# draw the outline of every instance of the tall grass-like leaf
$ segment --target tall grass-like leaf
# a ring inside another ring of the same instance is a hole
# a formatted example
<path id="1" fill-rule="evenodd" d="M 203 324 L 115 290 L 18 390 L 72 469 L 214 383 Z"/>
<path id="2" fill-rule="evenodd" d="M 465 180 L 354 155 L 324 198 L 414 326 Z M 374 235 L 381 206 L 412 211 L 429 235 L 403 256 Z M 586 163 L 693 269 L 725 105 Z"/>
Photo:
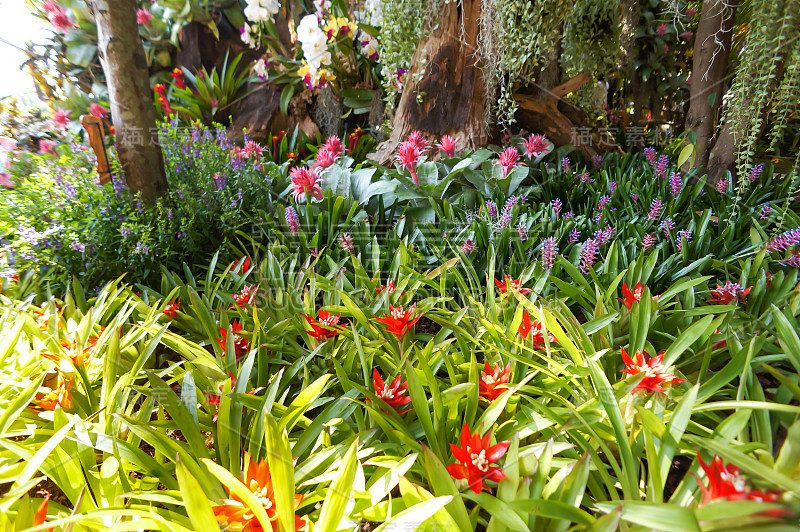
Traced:
<path id="1" fill-rule="evenodd" d="M 322 531 L 333 531 L 338 530 L 339 524 L 344 516 L 346 507 L 349 500 L 356 474 L 357 464 L 358 438 L 352 444 L 344 457 L 334 480 L 328 489 L 317 524 L 315 529 Z"/>
<path id="2" fill-rule="evenodd" d="M 452 500 L 453 496 L 442 496 L 422 501 L 414 505 L 399 513 L 376 528 L 374 532 L 388 532 L 400 530 L 415 530 L 427 520 L 439 511 L 443 507 Z"/>
<path id="3" fill-rule="evenodd" d="M 623 478 L 619 479 L 625 494 L 626 499 L 638 500 L 638 470 L 634 461 L 627 430 L 619 406 L 619 402 L 609 382 L 596 361 L 587 358 L 588 368 L 600 400 L 607 414 L 616 438 L 616 442 L 619 448 L 623 471 Z"/>
<path id="4" fill-rule="evenodd" d="M 461 532 L 471 532 L 473 528 L 463 500 L 457 490 L 450 474 L 442 463 L 429 447 L 423 445 L 423 461 L 429 484 L 434 492 L 438 496 L 453 496 L 454 498 L 451 502 L 446 505 L 446 509 L 457 525 Z"/>
<path id="5" fill-rule="evenodd" d="M 266 414 L 266 442 L 267 458 L 274 489 L 276 509 L 280 531 L 293 532 L 295 520 L 294 515 L 294 500 L 295 492 L 293 458 L 287 434 L 284 429 L 279 428 L 275 420 L 271 415 Z"/>
<path id="6" fill-rule="evenodd" d="M 176 464 L 176 472 L 181 494 L 186 505 L 187 512 L 192 524 L 196 530 L 209 531 L 216 530 L 219 526 L 217 522 L 211 506 L 201 486 L 193 476 L 189 472 L 179 458 Z"/>
<path id="7" fill-rule="evenodd" d="M 663 503 L 654 503 L 638 501 L 625 500 L 600 503 L 595 504 L 603 512 L 612 512 L 622 507 L 622 520 L 641 525 L 651 529 L 670 532 L 702 532 L 696 517 L 691 509 Z"/>
<path id="8" fill-rule="evenodd" d="M 27 407 L 37 394 L 45 378 L 45 374 L 43 372 L 38 378 L 33 381 L 13 399 L 0 417 L 0 435 L 3 435 L 6 431 L 17 418 L 22 411 Z"/>

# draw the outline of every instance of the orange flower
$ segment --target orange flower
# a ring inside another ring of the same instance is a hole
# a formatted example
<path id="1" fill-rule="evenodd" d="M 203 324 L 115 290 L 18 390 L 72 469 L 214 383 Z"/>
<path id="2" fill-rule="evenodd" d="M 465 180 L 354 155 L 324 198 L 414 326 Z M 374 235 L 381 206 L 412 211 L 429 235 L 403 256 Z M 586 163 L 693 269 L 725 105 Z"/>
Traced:
<path id="1" fill-rule="evenodd" d="M 253 513 L 236 494 L 228 492 L 233 499 L 222 499 L 224 504 L 212 507 L 218 523 L 223 525 L 225 530 L 241 532 L 264 532 L 263 528 Z M 248 467 L 246 479 L 244 483 L 262 504 L 274 530 L 278 530 L 276 506 L 275 498 L 267 461 L 262 459 L 260 462 L 251 461 Z M 295 529 L 298 530 L 305 526 L 304 518 L 295 515 Z M 295 495 L 295 510 L 301 503 L 304 495 Z"/>
<path id="2" fill-rule="evenodd" d="M 323 342 L 330 338 L 337 336 L 344 327 L 338 325 L 341 315 L 333 315 L 324 310 L 320 310 L 316 319 L 312 316 L 305 315 L 304 317 L 313 330 L 305 331 L 318 341 Z"/>
<path id="3" fill-rule="evenodd" d="M 450 444 L 451 449 L 455 458 L 458 462 L 447 466 L 447 470 L 454 478 L 466 480 L 471 490 L 478 495 L 484 488 L 484 481 L 491 480 L 497 482 L 505 478 L 501 467 L 492 467 L 491 465 L 499 460 L 507 451 L 510 441 L 506 440 L 490 446 L 491 432 L 487 432 L 482 439 L 477 429 L 472 435 L 466 422 L 463 427 L 460 440 L 461 447 Z"/>
<path id="4" fill-rule="evenodd" d="M 36 394 L 35 400 L 37 404 L 32 406 L 37 409 L 44 410 L 54 410 L 58 406 L 65 410 L 71 408 L 71 392 L 72 378 L 68 379 L 63 379 L 59 385 L 58 389 L 53 390 L 46 394 Z"/>
<path id="5" fill-rule="evenodd" d="M 41 356 L 53 361 L 57 364 L 67 360 L 71 362 L 74 367 L 84 366 L 91 354 L 91 350 L 99 338 L 94 336 L 89 338 L 89 346 L 86 348 L 80 348 L 77 342 L 68 342 L 64 340 L 60 340 L 61 352 L 57 353 L 41 353 Z"/>
<path id="6" fill-rule="evenodd" d="M 628 355 L 624 348 L 621 348 L 621 354 L 626 367 L 622 372 L 631 375 L 645 374 L 644 378 L 637 385 L 631 393 L 639 391 L 648 392 L 666 393 L 664 386 L 685 382 L 685 380 L 664 372 L 663 360 L 664 352 L 659 353 L 656 357 L 650 357 L 645 353 L 638 351 L 635 354 L 635 360 Z"/>
<path id="7" fill-rule="evenodd" d="M 638 282 L 634 288 L 632 293 L 627 284 L 628 283 L 623 283 L 622 289 L 622 293 L 624 298 L 619 298 L 619 299 L 629 311 L 632 308 L 633 304 L 638 302 L 641 300 L 642 292 L 643 288 L 641 282 Z"/>
<path id="8" fill-rule="evenodd" d="M 396 410 L 398 414 L 403 414 L 411 410 L 411 408 L 402 409 L 402 407 L 411 402 L 411 398 L 405 395 L 407 391 L 408 383 L 401 383 L 401 375 L 395 377 L 390 384 L 386 385 L 376 367 L 373 370 L 373 387 L 377 396 Z"/>
<path id="9" fill-rule="evenodd" d="M 48 503 L 51 494 L 47 494 L 43 501 L 37 509 L 34 515 L 33 524 L 32 522 L 33 527 L 44 524 L 46 522 Z M 43 529 L 43 532 L 53 532 L 54 528 L 50 526 L 50 528 Z"/>
<path id="10" fill-rule="evenodd" d="M 489 362 L 486 361 L 484 370 L 481 373 L 479 385 L 479 394 L 491 402 L 498 398 L 505 390 L 504 388 L 498 388 L 499 385 L 508 383 L 510 375 L 510 363 L 501 371 L 501 364 L 494 365 L 494 368 L 490 367 Z"/>

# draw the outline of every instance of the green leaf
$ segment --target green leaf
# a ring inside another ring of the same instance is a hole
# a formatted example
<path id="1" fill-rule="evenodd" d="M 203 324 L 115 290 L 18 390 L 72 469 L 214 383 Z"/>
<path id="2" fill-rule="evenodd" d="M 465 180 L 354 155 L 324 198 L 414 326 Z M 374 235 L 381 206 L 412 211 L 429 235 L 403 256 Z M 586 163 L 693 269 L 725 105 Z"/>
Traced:
<path id="1" fill-rule="evenodd" d="M 450 515 L 455 521 L 458 527 L 461 532 L 472 532 L 473 530 L 464 502 L 455 486 L 452 478 L 450 474 L 438 458 L 429 447 L 423 445 L 423 460 L 428 479 L 429 484 L 433 491 L 438 496 L 452 496 L 455 498 L 445 506 Z"/>
<path id="2" fill-rule="evenodd" d="M 266 414 L 266 430 L 265 434 L 268 465 L 274 488 L 276 511 L 278 516 L 279 530 L 283 532 L 293 532 L 295 521 L 295 504 L 294 500 L 295 492 L 293 459 L 287 433 L 283 428 L 279 428 L 274 418 L 270 414 Z"/>
<path id="3" fill-rule="evenodd" d="M 236 495 L 241 499 L 244 504 L 255 516 L 262 528 L 266 531 L 273 531 L 271 523 L 264 509 L 264 505 L 255 496 L 248 487 L 243 484 L 239 479 L 232 475 L 229 471 L 208 459 L 204 458 L 201 460 L 212 474 L 229 489 L 231 493 Z"/>
<path id="4" fill-rule="evenodd" d="M 626 501 L 614 501 L 603 503 L 596 503 L 597 507 L 602 511 L 609 513 L 620 507 L 622 508 L 622 519 L 637 524 L 660 531 L 675 532 L 702 532 L 699 524 L 691 509 L 669 504 L 644 502 L 640 501 L 624 500 Z"/>
<path id="5" fill-rule="evenodd" d="M 176 465 L 176 473 L 182 497 L 186 505 L 186 509 L 190 520 L 196 530 L 216 530 L 219 526 L 217 522 L 210 503 L 206 495 L 198 481 L 191 475 L 180 459 L 178 459 Z"/>
<path id="6" fill-rule="evenodd" d="M 401 530 L 405 530 L 410 531 L 415 530 L 428 519 L 453 499 L 453 496 L 442 496 L 426 500 L 416 504 L 393 517 L 378 527 L 374 532 L 383 532 Z"/>
<path id="7" fill-rule="evenodd" d="M 334 480 L 328 490 L 321 511 L 319 520 L 315 528 L 321 531 L 338 531 L 339 524 L 344 516 L 346 508 L 352 489 L 358 463 L 357 458 L 358 438 L 352 444 L 344 457 Z"/>
<path id="8" fill-rule="evenodd" d="M 677 165 L 678 168 L 681 168 L 686 161 L 691 157 L 695 149 L 695 147 L 691 144 L 687 144 L 681 151 L 678 158 Z"/>

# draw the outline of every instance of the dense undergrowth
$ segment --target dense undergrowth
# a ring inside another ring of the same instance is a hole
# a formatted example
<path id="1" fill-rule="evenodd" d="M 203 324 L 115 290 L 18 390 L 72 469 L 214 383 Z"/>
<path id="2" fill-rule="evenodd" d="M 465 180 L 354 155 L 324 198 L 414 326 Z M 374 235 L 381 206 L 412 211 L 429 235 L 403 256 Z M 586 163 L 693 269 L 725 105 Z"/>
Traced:
<path id="1" fill-rule="evenodd" d="M 796 530 L 800 491 L 800 342 L 798 325 L 796 176 L 755 175 L 749 197 L 735 204 L 728 190 L 670 171 L 667 160 L 648 153 L 573 164 L 563 150 L 496 156 L 491 150 L 443 156 L 436 162 L 406 155 L 392 169 L 358 163 L 330 140 L 313 158 L 316 173 L 284 162 L 246 170 L 270 178 L 248 186 L 247 175 L 230 173 L 217 202 L 251 194 L 221 237 L 196 240 L 208 258 L 160 267 L 157 253 L 148 272 L 113 280 L 96 291 L 73 274 L 54 247 L 24 248 L 57 269 L 8 272 L 0 321 L 0 480 L 4 485 L 0 516 L 4 529 L 141 530 L 462 530 Z M 198 189 L 214 190 L 209 175 L 231 164 L 224 158 L 185 177 Z M 2 195 L 7 207 L 30 193 L 41 181 Z M 49 502 L 42 504 L 41 482 L 46 480 Z M 23 208 L 9 227 L 22 227 Z"/>

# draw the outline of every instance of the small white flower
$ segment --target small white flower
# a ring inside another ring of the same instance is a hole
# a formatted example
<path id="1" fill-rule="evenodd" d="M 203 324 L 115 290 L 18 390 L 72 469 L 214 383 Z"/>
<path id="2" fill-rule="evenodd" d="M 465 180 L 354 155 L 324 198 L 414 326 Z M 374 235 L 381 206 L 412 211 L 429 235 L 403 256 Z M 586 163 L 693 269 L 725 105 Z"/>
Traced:
<path id="1" fill-rule="evenodd" d="M 266 62 L 263 57 L 257 60 L 253 67 L 253 72 L 258 76 L 262 78 L 267 78 L 267 67 Z"/>

